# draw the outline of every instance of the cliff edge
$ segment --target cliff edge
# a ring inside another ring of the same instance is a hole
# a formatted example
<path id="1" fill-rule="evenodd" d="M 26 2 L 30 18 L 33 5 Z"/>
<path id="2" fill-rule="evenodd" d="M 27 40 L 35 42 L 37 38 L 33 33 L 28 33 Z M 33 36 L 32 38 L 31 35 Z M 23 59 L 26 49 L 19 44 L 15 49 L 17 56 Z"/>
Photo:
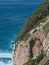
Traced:
<path id="1" fill-rule="evenodd" d="M 25 24 L 22 29 L 17 39 L 17 42 L 16 40 L 14 46 L 13 50 L 13 54 L 12 65 L 31 65 L 32 64 L 33 65 L 33 61 L 35 64 L 37 62 L 34 62 L 35 59 L 38 59 L 38 56 L 40 58 L 37 64 L 42 60 L 42 58 L 46 57 L 44 56 L 49 57 L 49 0 L 46 1 L 39 6 L 41 8 L 39 8 L 30 16 Z M 31 58 L 32 60 L 28 62 L 28 60 L 30 60 Z"/>

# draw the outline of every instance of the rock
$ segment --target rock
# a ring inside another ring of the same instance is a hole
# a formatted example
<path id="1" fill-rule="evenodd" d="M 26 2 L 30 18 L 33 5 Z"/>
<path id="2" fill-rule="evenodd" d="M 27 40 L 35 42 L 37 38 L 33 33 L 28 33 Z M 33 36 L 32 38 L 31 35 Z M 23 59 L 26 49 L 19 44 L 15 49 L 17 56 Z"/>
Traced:
<path id="1" fill-rule="evenodd" d="M 23 65 L 29 58 L 29 46 L 26 42 L 22 41 L 20 41 L 20 43 L 18 45 L 17 50 L 16 48 L 15 53 L 14 56 L 15 54 L 14 63 L 16 65 Z"/>
<path id="2" fill-rule="evenodd" d="M 29 32 L 31 35 L 26 41 L 18 41 L 14 47 L 13 53 L 13 57 L 12 62 L 13 60 L 13 65 L 22 65 L 26 62 L 31 58 L 35 58 L 40 54 L 42 49 L 44 50 L 44 51 L 47 55 L 48 57 L 49 55 L 49 32 L 46 37 L 44 30 L 43 32 L 43 27 L 48 21 L 49 19 L 44 23 L 44 25 L 42 25 L 42 22 L 36 29 L 38 30 L 34 33 L 33 34 L 34 29 Z M 17 44 L 18 44 L 18 45 L 17 46 Z"/>
<path id="3" fill-rule="evenodd" d="M 48 32 L 47 36 L 43 41 L 43 49 L 47 55 L 48 57 L 49 55 L 49 34 Z"/>

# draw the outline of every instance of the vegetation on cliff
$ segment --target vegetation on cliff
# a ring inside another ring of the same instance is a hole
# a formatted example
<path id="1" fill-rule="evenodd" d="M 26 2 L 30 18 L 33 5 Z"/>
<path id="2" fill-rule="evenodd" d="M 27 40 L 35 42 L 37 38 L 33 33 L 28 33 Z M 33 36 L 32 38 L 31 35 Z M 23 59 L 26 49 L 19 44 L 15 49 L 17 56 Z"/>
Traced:
<path id="1" fill-rule="evenodd" d="M 19 35 L 18 36 L 16 41 L 15 42 L 19 40 L 23 40 L 23 39 L 26 35 L 26 33 L 29 37 L 29 34 L 27 34 L 28 32 L 38 25 L 41 21 L 41 19 L 42 21 L 44 17 L 45 18 L 49 13 L 49 0 L 48 0 L 43 3 L 39 5 L 39 6 L 35 11 L 35 13 L 34 11 L 30 17 L 28 17 L 28 19 L 24 25 Z M 45 20 L 45 19 L 44 18 L 44 20 Z M 44 22 L 44 21 L 43 20 L 43 22 Z M 27 36 L 27 38 L 28 38 L 28 37 Z"/>
<path id="2" fill-rule="evenodd" d="M 23 65 L 38 65 L 39 63 L 46 55 L 43 50 L 42 50 L 40 55 L 35 58 L 37 59 L 31 59 L 27 62 Z"/>
<path id="3" fill-rule="evenodd" d="M 44 30 L 47 35 L 49 31 L 49 22 L 43 27 L 43 31 Z"/>

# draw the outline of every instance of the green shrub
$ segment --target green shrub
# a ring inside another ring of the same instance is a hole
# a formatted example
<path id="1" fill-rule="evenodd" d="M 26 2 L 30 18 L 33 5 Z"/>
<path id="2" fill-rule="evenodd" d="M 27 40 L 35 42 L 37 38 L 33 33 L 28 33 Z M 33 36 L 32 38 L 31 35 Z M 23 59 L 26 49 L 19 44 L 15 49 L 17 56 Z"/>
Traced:
<path id="1" fill-rule="evenodd" d="M 47 23 L 43 28 L 43 29 L 47 35 L 48 31 L 49 33 L 49 23 Z"/>
<path id="2" fill-rule="evenodd" d="M 44 23 L 47 19 L 48 18 L 41 18 L 43 19 L 39 20 L 40 23 Z"/>
<path id="3" fill-rule="evenodd" d="M 30 36 L 29 32 L 28 34 L 27 32 L 22 38 L 22 40 L 27 40 Z"/>
<path id="4" fill-rule="evenodd" d="M 35 29 L 40 23 L 44 23 L 47 19 L 48 18 L 43 18 L 39 20 L 38 23 L 37 22 L 34 26 Z"/>
<path id="5" fill-rule="evenodd" d="M 42 50 L 40 55 L 35 58 L 37 59 L 31 59 L 23 65 L 38 65 L 38 64 L 42 59 L 43 58 L 47 55 L 43 53 L 45 52 Z"/>

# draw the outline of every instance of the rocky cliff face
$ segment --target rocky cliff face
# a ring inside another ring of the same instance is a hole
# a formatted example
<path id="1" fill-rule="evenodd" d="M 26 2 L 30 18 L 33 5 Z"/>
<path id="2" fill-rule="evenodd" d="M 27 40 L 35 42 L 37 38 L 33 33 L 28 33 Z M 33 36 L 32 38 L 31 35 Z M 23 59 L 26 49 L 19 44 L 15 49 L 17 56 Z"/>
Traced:
<path id="1" fill-rule="evenodd" d="M 13 59 L 12 59 L 12 65 L 23 65 L 24 63 L 27 62 L 31 57 L 32 59 L 36 58 L 38 55 L 40 55 L 41 52 L 41 50 L 44 50 L 45 53 L 47 54 L 47 56 L 49 56 L 49 0 L 48 0 L 39 6 L 39 8 L 33 13 L 32 16 L 29 17 L 25 25 L 24 25 L 24 27 L 22 28 L 22 31 L 20 32 L 20 34 L 17 39 L 18 39 L 18 41 L 15 44 L 13 49 Z M 19 40 L 21 40 L 20 42 Z M 26 37 L 24 38 L 24 37 Z M 28 37 L 30 37 L 28 38 Z M 44 19 L 43 18 L 44 18 Z M 46 18 L 46 19 L 45 19 Z M 47 24 L 47 25 L 46 24 Z M 34 29 L 33 29 L 34 28 Z M 28 34 L 29 34 L 29 35 Z M 25 39 L 25 40 L 24 40 Z"/>
<path id="2" fill-rule="evenodd" d="M 18 43 L 19 43 L 17 48 L 15 49 L 14 58 L 14 65 L 23 65 L 23 63 L 25 63 L 29 58 L 29 49 L 28 40 L 27 42 L 23 41 L 19 41 Z"/>
<path id="3" fill-rule="evenodd" d="M 36 31 L 35 33 L 32 29 L 30 32 L 27 32 L 31 35 L 30 36 L 27 40 L 23 41 L 18 41 L 14 47 L 13 52 L 13 61 L 12 59 L 13 63 L 11 64 L 16 65 L 22 65 L 26 62 L 31 58 L 35 58 L 40 54 L 42 49 L 43 49 L 46 54 L 47 52 L 47 56 L 49 56 L 49 33 L 46 35 L 43 29 L 43 26 L 49 22 L 49 17 L 45 23 L 40 23 L 38 27 L 36 27 Z M 16 48 L 16 46 L 17 46 L 17 47 Z"/>
<path id="4" fill-rule="evenodd" d="M 34 58 L 40 54 L 42 47 L 42 43 L 41 45 L 40 39 L 36 38 L 35 39 L 31 38 L 30 38 L 26 41 L 19 41 L 18 47 L 16 48 L 13 56 L 14 65 L 22 65 L 26 62 L 31 58 Z"/>

